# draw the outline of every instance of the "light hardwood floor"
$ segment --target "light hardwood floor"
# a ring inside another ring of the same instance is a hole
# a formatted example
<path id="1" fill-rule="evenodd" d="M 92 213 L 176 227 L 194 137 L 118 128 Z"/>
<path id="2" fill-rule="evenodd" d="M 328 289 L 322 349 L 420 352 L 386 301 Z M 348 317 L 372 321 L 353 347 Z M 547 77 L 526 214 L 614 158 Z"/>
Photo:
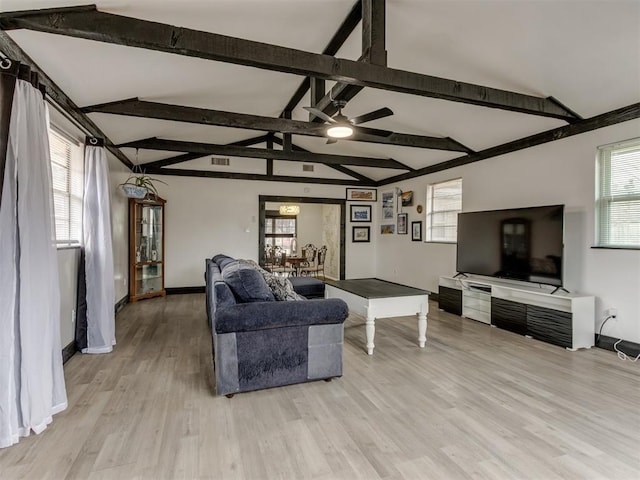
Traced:
<path id="1" fill-rule="evenodd" d="M 194 294 L 147 300 L 126 306 L 117 319 L 117 345 L 113 354 L 94 356 L 76 354 L 65 366 L 69 406 L 44 433 L 24 438 L 15 446 L 0 451 L 0 479 L 205 479 L 379 479 L 525 479 L 640 479 L 640 363 L 622 362 L 611 352 L 595 349 L 572 352 L 442 312 L 432 302 L 425 350 L 417 348 L 415 317 L 377 321 L 375 356 L 364 354 L 364 326 L 361 319 L 350 319 L 345 328 L 344 376 L 329 383 L 323 381 L 236 395 L 233 399 L 213 396 L 210 336 L 205 322 L 204 295 Z"/>

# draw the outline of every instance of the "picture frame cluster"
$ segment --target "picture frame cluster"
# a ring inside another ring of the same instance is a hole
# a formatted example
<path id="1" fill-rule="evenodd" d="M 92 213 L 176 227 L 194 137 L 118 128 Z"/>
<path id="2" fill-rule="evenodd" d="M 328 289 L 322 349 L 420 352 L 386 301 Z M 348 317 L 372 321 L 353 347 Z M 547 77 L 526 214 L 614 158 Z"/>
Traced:
<path id="1" fill-rule="evenodd" d="M 414 192 L 410 191 L 404 192 L 399 189 L 382 193 L 382 215 L 380 227 L 380 235 L 396 234 L 405 235 L 409 234 L 409 222 L 408 213 L 402 212 L 401 207 L 413 206 Z M 346 188 L 346 200 L 350 202 L 377 202 L 377 189 Z M 372 206 L 365 204 L 350 204 L 350 223 L 372 223 Z M 370 243 L 371 227 L 362 225 L 352 225 L 352 243 Z M 410 223 L 412 241 L 421 242 L 423 238 L 423 222 L 419 220 Z M 422 205 L 417 205 L 417 213 L 422 213 Z"/>
<path id="2" fill-rule="evenodd" d="M 350 204 L 350 221 L 353 223 L 370 223 L 372 220 L 372 206 L 364 204 Z M 365 189 L 347 188 L 346 193 L 346 201 L 373 202 L 377 201 L 377 189 Z M 370 243 L 370 226 L 353 225 L 352 228 L 352 243 Z"/>

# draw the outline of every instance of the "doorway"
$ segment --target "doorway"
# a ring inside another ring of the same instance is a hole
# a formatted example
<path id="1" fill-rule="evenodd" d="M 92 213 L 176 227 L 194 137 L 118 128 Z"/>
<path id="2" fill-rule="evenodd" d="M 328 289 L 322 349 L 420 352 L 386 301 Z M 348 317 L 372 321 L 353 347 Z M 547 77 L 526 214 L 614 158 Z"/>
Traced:
<path id="1" fill-rule="evenodd" d="M 335 217 L 335 225 L 327 225 L 327 231 L 337 230 L 337 238 L 332 241 L 332 235 L 324 234 L 322 240 L 315 241 L 320 245 L 330 242 L 333 250 L 339 250 L 329 253 L 337 259 L 337 271 L 333 273 L 341 279 L 345 279 L 345 235 L 346 213 L 346 203 L 345 199 L 309 197 L 275 196 L 259 195 L 259 264 L 265 266 L 265 249 L 267 236 L 276 241 L 282 242 L 291 248 L 292 241 L 298 253 L 304 245 L 297 238 L 304 238 L 303 226 L 300 221 L 295 222 L 295 233 L 292 237 L 290 232 L 285 232 L 285 235 L 276 235 L 277 239 L 273 238 L 274 232 L 271 228 L 267 233 L 267 222 L 274 222 L 275 214 L 267 214 L 272 204 L 297 204 L 336 207 L 336 215 L 331 215 L 331 209 L 327 209 L 329 213 L 327 217 Z M 287 222 L 293 224 L 294 222 Z"/>

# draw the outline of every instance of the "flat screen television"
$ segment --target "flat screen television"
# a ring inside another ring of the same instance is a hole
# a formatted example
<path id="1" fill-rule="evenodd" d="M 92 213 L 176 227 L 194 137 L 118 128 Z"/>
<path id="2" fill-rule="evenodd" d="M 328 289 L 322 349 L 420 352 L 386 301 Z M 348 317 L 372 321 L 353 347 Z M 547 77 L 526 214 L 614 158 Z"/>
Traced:
<path id="1" fill-rule="evenodd" d="M 525 208 L 459 213 L 458 218 L 457 249 L 457 272 L 466 273 L 561 286 L 563 278 L 563 249 L 564 205 L 554 205 Z"/>

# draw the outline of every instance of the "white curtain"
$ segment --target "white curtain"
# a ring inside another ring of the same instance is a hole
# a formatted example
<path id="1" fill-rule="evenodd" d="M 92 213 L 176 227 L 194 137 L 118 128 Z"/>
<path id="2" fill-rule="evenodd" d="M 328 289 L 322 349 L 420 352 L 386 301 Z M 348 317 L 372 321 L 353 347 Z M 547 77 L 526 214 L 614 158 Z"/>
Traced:
<path id="1" fill-rule="evenodd" d="M 87 348 L 83 348 L 82 353 L 106 353 L 111 352 L 115 343 L 115 295 L 112 239 L 111 232 L 109 174 L 107 158 L 103 147 L 87 145 L 85 152 L 85 184 L 83 214 L 83 241 L 85 249 L 85 265 L 87 317 Z"/>
<path id="2" fill-rule="evenodd" d="M 42 432 L 52 420 L 52 415 L 65 409 L 67 405 L 60 340 L 60 299 L 58 269 L 53 219 L 51 169 L 48 136 L 48 123 L 47 108 L 41 92 L 25 81 L 17 79 L 12 106 L 4 182 L 0 210 L 0 447 L 6 447 L 18 442 L 19 437 Z"/>

